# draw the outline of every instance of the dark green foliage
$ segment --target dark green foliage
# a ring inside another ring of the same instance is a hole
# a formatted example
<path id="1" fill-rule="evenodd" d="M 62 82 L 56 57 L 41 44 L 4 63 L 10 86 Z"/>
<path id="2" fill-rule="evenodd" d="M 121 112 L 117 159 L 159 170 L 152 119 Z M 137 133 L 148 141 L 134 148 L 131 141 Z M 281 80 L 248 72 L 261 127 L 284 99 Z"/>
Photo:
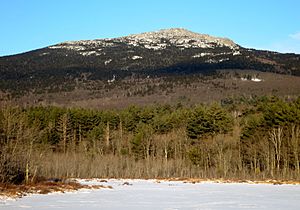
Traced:
<path id="1" fill-rule="evenodd" d="M 292 125 L 300 125 L 300 119 L 299 98 L 294 101 L 286 101 L 273 97 L 259 102 L 259 106 L 256 107 L 256 110 L 252 109 L 251 111 L 247 110 L 245 113 L 246 115 L 243 122 L 242 121 L 243 127 L 242 138 L 245 139 L 252 137 L 255 133 L 259 132 L 263 132 L 267 133 L 270 128 L 283 127 L 288 127 Z"/>
<path id="2" fill-rule="evenodd" d="M 192 139 L 196 139 L 204 136 L 205 135 L 210 135 L 214 136 L 214 135 L 222 133 L 226 133 L 231 130 L 233 123 L 231 116 L 223 109 L 222 109 L 219 105 L 215 104 L 209 107 L 199 106 L 194 109 L 191 113 L 191 114 L 187 123 L 187 133 L 188 137 Z"/>
<path id="3" fill-rule="evenodd" d="M 153 127 L 157 133 L 164 134 L 169 132 L 173 130 L 174 129 L 186 126 L 188 111 L 178 106 L 175 108 L 177 109 L 169 107 L 164 107 L 158 108 L 157 113 L 153 119 L 152 124 Z"/>
<path id="4" fill-rule="evenodd" d="M 142 158 L 146 158 L 150 156 L 151 150 L 151 143 L 153 136 L 152 138 L 154 131 L 153 133 L 153 129 L 150 125 L 143 123 L 139 123 L 137 127 L 136 132 L 133 139 L 132 140 L 132 150 L 135 155 L 135 156 L 137 159 Z"/>
<path id="5" fill-rule="evenodd" d="M 141 109 L 135 106 L 131 106 L 123 112 L 121 114 L 121 119 L 125 129 L 128 131 L 135 131 L 137 124 L 141 121 L 140 112 L 141 114 Z"/>
<path id="6" fill-rule="evenodd" d="M 104 131 L 104 125 L 100 125 L 95 127 L 87 133 L 87 138 L 94 140 L 99 141 L 103 139 Z"/>
<path id="7" fill-rule="evenodd" d="M 297 103 L 288 103 L 281 100 L 280 100 L 266 104 L 266 106 L 264 110 L 264 119 L 266 124 L 271 127 L 274 126 L 285 126 L 291 124 L 299 124 L 300 122 L 300 118 L 299 107 L 297 107 Z"/>
<path id="8" fill-rule="evenodd" d="M 165 114 L 167 115 L 159 116 L 155 117 L 153 121 L 153 125 L 156 132 L 162 134 L 170 132 L 174 127 L 174 123 L 171 121 L 173 120 L 171 115 L 169 114 Z"/>
<path id="9" fill-rule="evenodd" d="M 249 115 L 244 121 L 244 128 L 241 137 L 243 139 L 247 139 L 251 137 L 255 134 L 255 132 L 259 131 L 262 127 L 263 120 L 261 116 L 253 115 Z"/>

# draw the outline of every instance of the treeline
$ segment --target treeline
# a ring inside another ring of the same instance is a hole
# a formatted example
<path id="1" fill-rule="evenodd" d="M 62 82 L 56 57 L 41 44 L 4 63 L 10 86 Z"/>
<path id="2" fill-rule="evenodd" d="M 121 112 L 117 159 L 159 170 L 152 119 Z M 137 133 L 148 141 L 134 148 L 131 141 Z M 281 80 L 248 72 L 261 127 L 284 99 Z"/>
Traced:
<path id="1" fill-rule="evenodd" d="M 288 101 L 272 97 L 268 98 L 264 97 L 253 101 L 232 101 L 220 104 L 200 105 L 191 107 L 163 105 L 159 105 L 143 107 L 133 106 L 120 110 L 92 110 L 76 108 L 69 109 L 56 107 L 34 107 L 26 108 L 3 105 L 0 111 L 0 182 L 20 183 L 25 182 L 32 182 L 42 177 L 48 178 L 55 177 L 101 177 L 134 178 L 180 177 L 219 178 L 244 179 L 299 179 L 300 121 L 300 98 Z"/>

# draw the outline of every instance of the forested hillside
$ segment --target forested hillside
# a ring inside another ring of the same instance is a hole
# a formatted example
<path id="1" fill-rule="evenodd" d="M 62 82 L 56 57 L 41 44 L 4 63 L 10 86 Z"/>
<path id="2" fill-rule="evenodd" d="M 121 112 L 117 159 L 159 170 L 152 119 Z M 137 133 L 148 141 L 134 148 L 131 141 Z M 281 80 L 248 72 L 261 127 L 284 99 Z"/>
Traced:
<path id="1" fill-rule="evenodd" d="M 115 76 L 118 81 L 125 81 L 131 79 L 148 78 L 163 78 L 167 76 L 173 77 L 191 75 L 209 75 L 216 74 L 216 70 L 254 70 L 262 72 L 269 72 L 300 76 L 300 56 L 292 53 L 288 54 L 244 48 L 227 38 L 216 37 L 192 32 L 185 29 L 172 28 L 110 39 L 103 39 L 72 41 L 65 42 L 28 52 L 16 55 L 0 57 L 0 91 L 6 92 L 18 95 L 35 94 L 46 92 L 50 93 L 54 92 L 71 91 L 88 87 L 99 88 L 105 88 L 105 84 Z"/>
<path id="2" fill-rule="evenodd" d="M 95 177 L 152 178 L 183 177 L 243 179 L 292 179 L 299 180 L 300 118 L 300 99 L 281 99 L 274 97 L 260 97 L 249 99 L 243 99 L 207 105 L 199 104 L 194 106 L 172 105 L 131 106 L 120 110 L 107 109 L 103 110 L 96 110 L 76 108 L 62 108 L 47 106 L 30 107 L 26 108 L 14 106 L 9 103 L 2 105 L 0 112 L 0 149 L 0 182 L 14 183 L 33 182 L 41 177 L 49 178 L 54 177 Z"/>

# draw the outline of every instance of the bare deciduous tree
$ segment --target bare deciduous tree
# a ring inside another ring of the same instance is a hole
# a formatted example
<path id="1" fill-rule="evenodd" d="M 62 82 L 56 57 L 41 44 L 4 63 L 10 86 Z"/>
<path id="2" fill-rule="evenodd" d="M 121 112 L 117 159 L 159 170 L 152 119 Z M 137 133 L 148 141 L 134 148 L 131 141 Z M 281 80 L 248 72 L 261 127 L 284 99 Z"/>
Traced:
<path id="1" fill-rule="evenodd" d="M 283 132 L 283 128 L 279 126 L 280 127 L 275 128 L 271 128 L 273 129 L 269 132 L 269 138 L 271 142 L 273 145 L 275 152 L 276 167 L 278 172 L 280 168 L 280 163 L 282 150 Z"/>

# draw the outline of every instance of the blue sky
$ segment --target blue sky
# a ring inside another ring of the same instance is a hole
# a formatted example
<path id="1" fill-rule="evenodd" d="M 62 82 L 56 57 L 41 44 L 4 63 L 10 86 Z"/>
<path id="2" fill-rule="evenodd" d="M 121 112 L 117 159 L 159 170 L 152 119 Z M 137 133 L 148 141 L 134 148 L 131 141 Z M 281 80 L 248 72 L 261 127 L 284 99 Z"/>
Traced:
<path id="1" fill-rule="evenodd" d="M 117 37 L 137 33 L 175 27 L 185 28 L 195 32 L 230 38 L 240 45 L 247 47 L 285 52 L 300 53 L 300 0 L 0 0 L 0 56 L 19 53 L 39 48 L 69 40 L 75 40 Z"/>

